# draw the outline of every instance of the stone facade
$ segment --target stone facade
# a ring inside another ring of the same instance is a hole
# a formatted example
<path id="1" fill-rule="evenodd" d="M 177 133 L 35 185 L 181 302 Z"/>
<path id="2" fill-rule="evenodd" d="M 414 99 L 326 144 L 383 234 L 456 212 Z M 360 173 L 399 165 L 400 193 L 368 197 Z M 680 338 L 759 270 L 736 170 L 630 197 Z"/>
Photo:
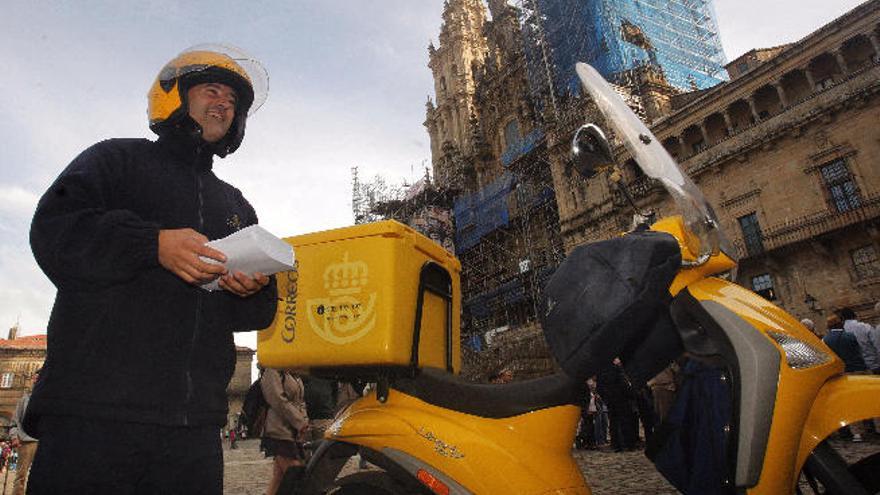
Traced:
<path id="1" fill-rule="evenodd" d="M 227 428 L 235 426 L 235 422 L 242 409 L 244 398 L 253 380 L 252 375 L 252 368 L 255 351 L 247 347 L 240 346 L 236 346 L 236 363 L 233 375 L 227 388 L 227 392 L 229 405 Z"/>
<path id="2" fill-rule="evenodd" d="M 0 436 L 4 437 L 8 432 L 8 426 L 19 400 L 26 391 L 32 389 L 36 371 L 42 367 L 46 356 L 46 335 L 38 335 L 22 337 L 17 336 L 18 330 L 17 326 L 10 330 L 8 339 L 0 339 Z"/>
<path id="3" fill-rule="evenodd" d="M 445 7 L 439 47 L 429 46 L 430 66 L 434 75 L 437 104 L 428 102 L 425 125 L 431 138 L 432 162 L 436 184 L 455 197 L 456 254 L 462 262 L 463 335 L 476 337 L 475 348 L 486 334 L 516 333 L 528 334 L 535 327 L 539 289 L 563 256 L 552 181 L 544 138 L 527 79 L 527 64 L 522 42 L 520 11 L 504 0 L 489 0 L 487 11 L 480 0 L 450 0 Z M 488 368 L 466 371 L 476 379 L 488 372 Z M 511 335 L 501 340 L 521 342 L 525 340 Z M 476 364 L 481 358 L 465 359 Z"/>
<path id="4" fill-rule="evenodd" d="M 704 91 L 670 97 L 671 110 L 653 121 L 650 128 L 698 185 L 716 209 L 724 229 L 741 257 L 736 282 L 761 292 L 795 315 L 823 322 L 831 310 L 852 306 L 863 320 L 877 320 L 872 306 L 880 297 L 880 249 L 877 220 L 880 213 L 880 73 L 880 2 L 871 0 L 796 43 L 766 50 L 754 50 L 727 65 L 733 80 Z M 582 187 L 565 190 L 571 182 L 558 181 L 557 190 L 562 232 L 567 250 L 581 243 L 616 236 L 629 221 L 615 205 L 620 201 L 604 179 L 594 179 Z M 622 148 L 618 150 L 626 178 L 640 205 L 663 213 L 672 210 L 671 202 L 657 185 L 640 174 Z M 564 157 L 553 165 L 560 172 L 564 167 Z"/>
<path id="5" fill-rule="evenodd" d="M 432 163 L 436 183 L 442 187 L 463 187 L 455 178 L 472 174 L 473 169 L 458 157 L 473 152 L 473 142 L 470 130 L 470 121 L 475 112 L 474 104 L 475 90 L 474 71 L 481 66 L 487 51 L 486 40 L 481 34 L 486 17 L 486 9 L 481 0 L 454 0 L 443 12 L 443 22 L 439 39 L 440 47 L 429 46 L 429 66 L 434 77 L 436 102 L 427 102 L 427 116 L 425 124 L 431 136 Z"/>
<path id="6" fill-rule="evenodd" d="M 872 306 L 880 297 L 880 169 L 877 158 L 880 154 L 880 0 L 865 3 L 795 43 L 748 52 L 726 66 L 732 80 L 709 89 L 683 93 L 667 84 L 663 72 L 649 65 L 621 74 L 615 83 L 713 205 L 740 258 L 736 281 L 761 293 L 800 318 L 809 317 L 824 327 L 824 318 L 833 310 L 852 306 L 863 320 L 880 320 Z M 517 188 L 504 199 L 510 222 L 482 236 L 476 244 L 456 252 L 463 262 L 464 330 L 475 334 L 533 327 L 534 296 L 506 305 L 502 297 L 485 319 L 468 314 L 468 301 L 481 294 L 494 294 L 524 278 L 518 268 L 552 269 L 564 253 L 585 242 L 611 238 L 630 228 L 633 218 L 621 194 L 602 176 L 586 181 L 572 171 L 568 146 L 578 125 L 597 119 L 592 103 L 580 95 L 543 94 L 529 78 L 518 11 L 502 0 L 488 2 L 491 20 L 477 0 L 450 0 L 446 6 L 439 48 L 428 47 L 438 103 L 428 102 L 425 125 L 431 138 L 432 162 L 438 182 L 461 196 L 485 194 L 506 174 L 513 174 Z M 674 208 L 661 186 L 645 177 L 622 148 L 616 149 L 626 184 L 640 206 L 667 214 Z M 521 198 L 529 188 L 552 191 L 552 201 L 537 209 L 527 207 L 534 196 Z M 542 281 L 532 269 L 529 290 L 533 295 Z M 455 216 L 459 235 L 463 218 Z M 536 110 L 539 99 L 548 103 Z"/>

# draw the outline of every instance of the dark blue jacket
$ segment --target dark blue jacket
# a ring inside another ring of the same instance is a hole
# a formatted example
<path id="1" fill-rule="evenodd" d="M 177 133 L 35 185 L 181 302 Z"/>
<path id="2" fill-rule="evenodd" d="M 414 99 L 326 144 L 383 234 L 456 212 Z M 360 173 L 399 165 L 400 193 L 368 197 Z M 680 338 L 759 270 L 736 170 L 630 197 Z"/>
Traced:
<path id="1" fill-rule="evenodd" d="M 841 329 L 829 329 L 828 333 L 823 337 L 823 341 L 845 362 L 845 372 L 855 372 L 866 371 L 867 368 L 860 349 L 860 346 L 855 336 Z"/>
<path id="2" fill-rule="evenodd" d="M 212 171 L 212 154 L 188 139 L 166 137 L 154 142 L 143 139 L 117 139 L 101 142 L 84 151 L 60 175 L 39 202 L 31 227 L 31 244 L 36 260 L 58 290 L 48 327 L 48 356 L 30 403 L 28 423 L 45 413 L 169 425 L 221 425 L 226 423 L 227 405 L 226 388 L 236 363 L 233 332 L 268 327 L 274 316 L 277 298 L 274 281 L 258 293 L 244 300 L 223 290 L 211 293 L 186 283 L 158 264 L 158 230 L 190 227 L 211 239 L 222 238 L 257 221 L 255 212 L 239 191 L 216 177 Z"/>

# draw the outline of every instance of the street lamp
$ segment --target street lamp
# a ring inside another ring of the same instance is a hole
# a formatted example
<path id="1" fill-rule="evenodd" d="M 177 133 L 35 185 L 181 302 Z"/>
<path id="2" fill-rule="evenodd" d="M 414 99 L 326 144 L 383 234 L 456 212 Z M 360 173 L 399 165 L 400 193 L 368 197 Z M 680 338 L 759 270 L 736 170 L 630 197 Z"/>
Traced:
<path id="1" fill-rule="evenodd" d="M 814 311 L 818 311 L 821 309 L 818 303 L 818 300 L 808 293 L 806 293 L 805 297 L 804 302 L 810 310 Z"/>

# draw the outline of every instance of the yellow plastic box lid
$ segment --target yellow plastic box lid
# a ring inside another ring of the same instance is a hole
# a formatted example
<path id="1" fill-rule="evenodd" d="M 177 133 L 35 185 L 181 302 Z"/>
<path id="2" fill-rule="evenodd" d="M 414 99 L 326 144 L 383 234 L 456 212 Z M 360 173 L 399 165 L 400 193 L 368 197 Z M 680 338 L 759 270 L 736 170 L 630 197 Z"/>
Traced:
<path id="1" fill-rule="evenodd" d="M 279 301 L 276 317 L 270 326 L 258 333 L 257 353 L 259 362 L 266 367 L 296 369 L 332 369 L 433 367 L 456 372 L 460 369 L 460 262 L 441 246 L 409 227 L 395 221 L 389 220 L 291 237 L 283 239 L 294 247 L 297 270 L 277 274 Z"/>

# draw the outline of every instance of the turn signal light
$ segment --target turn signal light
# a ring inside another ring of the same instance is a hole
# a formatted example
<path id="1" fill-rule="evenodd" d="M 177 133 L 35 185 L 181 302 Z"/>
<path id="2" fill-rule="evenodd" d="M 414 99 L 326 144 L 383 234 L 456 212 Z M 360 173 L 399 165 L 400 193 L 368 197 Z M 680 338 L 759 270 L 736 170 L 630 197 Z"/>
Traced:
<path id="1" fill-rule="evenodd" d="M 450 491 L 448 486 L 433 475 L 424 469 L 418 469 L 417 476 L 418 480 L 431 490 L 433 492 L 438 495 L 449 495 Z"/>

